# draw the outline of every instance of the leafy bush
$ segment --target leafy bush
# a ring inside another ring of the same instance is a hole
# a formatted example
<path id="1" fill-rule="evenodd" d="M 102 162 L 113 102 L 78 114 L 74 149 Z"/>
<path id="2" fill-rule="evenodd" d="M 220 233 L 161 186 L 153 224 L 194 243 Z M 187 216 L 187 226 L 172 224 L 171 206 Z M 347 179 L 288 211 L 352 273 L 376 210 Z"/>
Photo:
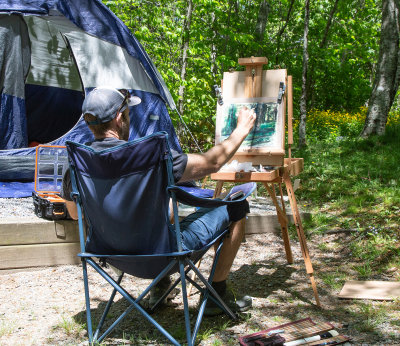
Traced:
<path id="1" fill-rule="evenodd" d="M 312 109 L 307 115 L 306 125 L 307 141 L 309 144 L 323 141 L 331 142 L 340 140 L 344 138 L 351 138 L 358 137 L 362 130 L 364 125 L 367 112 L 367 107 L 360 107 L 357 111 L 352 113 L 343 111 L 325 110 Z M 388 116 L 387 125 L 387 131 L 392 131 L 400 125 L 400 109 L 395 108 Z M 298 119 L 295 119 L 294 124 L 294 133 L 297 137 L 299 123 Z"/>

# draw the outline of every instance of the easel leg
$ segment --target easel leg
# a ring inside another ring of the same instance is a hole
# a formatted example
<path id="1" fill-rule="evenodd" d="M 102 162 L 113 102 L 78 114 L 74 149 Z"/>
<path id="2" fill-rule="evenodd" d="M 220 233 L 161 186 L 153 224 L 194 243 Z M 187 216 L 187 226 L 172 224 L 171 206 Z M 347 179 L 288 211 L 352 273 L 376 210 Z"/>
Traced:
<path id="1" fill-rule="evenodd" d="M 303 256 L 307 273 L 309 276 L 314 294 L 317 306 L 321 306 L 313 273 L 313 269 L 305 236 L 296 200 L 290 177 L 287 171 L 284 174 L 283 179 L 285 184 L 289 199 L 297 232 L 300 244 L 301 249 Z"/>
<path id="2" fill-rule="evenodd" d="M 216 187 L 214 193 L 213 198 L 215 198 L 221 194 L 219 193 L 221 193 L 224 182 L 225 181 L 217 181 Z"/>
<path id="3" fill-rule="evenodd" d="M 274 204 L 276 209 L 279 223 L 281 227 L 282 237 L 284 244 L 287 261 L 290 265 L 293 263 L 293 257 L 290 245 L 290 240 L 288 232 L 288 222 L 285 209 L 284 210 L 283 197 L 282 195 L 282 200 L 283 208 L 280 207 L 275 193 L 275 187 L 273 183 L 270 185 L 272 185 L 270 188 L 269 183 L 263 183 L 266 188 Z"/>

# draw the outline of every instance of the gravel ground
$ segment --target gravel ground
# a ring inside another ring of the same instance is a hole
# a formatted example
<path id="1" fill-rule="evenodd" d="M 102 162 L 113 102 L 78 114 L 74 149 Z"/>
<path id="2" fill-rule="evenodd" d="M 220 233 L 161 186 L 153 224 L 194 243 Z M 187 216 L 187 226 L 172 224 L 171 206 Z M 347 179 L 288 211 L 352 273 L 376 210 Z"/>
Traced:
<path id="1" fill-rule="evenodd" d="M 7 218 L 5 217 L 15 218 L 36 217 L 34 211 L 33 200 L 31 196 L 26 198 L 0 198 L 0 218 Z"/>
<path id="2" fill-rule="evenodd" d="M 37 217 L 34 213 L 33 201 L 32 197 L 28 197 L 24 198 L 0 198 L 0 218 L 16 218 Z M 255 198 L 249 198 L 250 204 L 251 213 L 256 214 L 275 214 L 275 208 L 270 201 L 271 200 L 261 197 Z M 188 211 L 192 210 L 192 208 L 184 208 L 184 210 Z"/>
<path id="3" fill-rule="evenodd" d="M 296 264 L 287 265 L 280 235 L 273 233 L 248 236 L 242 245 L 234 264 L 230 280 L 234 292 L 250 294 L 253 298 L 253 310 L 241 315 L 240 321 L 234 322 L 225 317 L 205 318 L 198 339 L 200 345 L 237 345 L 238 337 L 273 326 L 311 316 L 314 321 L 332 322 L 340 333 L 351 336 L 355 345 L 400 345 L 400 337 L 398 324 L 390 322 L 397 316 L 386 316 L 378 323 L 368 323 L 369 316 L 367 307 L 381 309 L 382 303 L 366 301 L 361 306 L 353 300 L 340 300 L 336 297 L 340 289 L 335 289 L 318 279 L 338 271 L 345 272 L 349 275 L 355 275 L 351 269 L 354 265 L 350 254 L 339 248 L 319 250 L 318 244 L 346 243 L 348 235 L 331 235 L 323 237 L 317 237 L 308 243 L 313 259 L 322 308 L 315 307 L 312 290 L 302 262 L 298 242 L 292 241 L 292 248 Z M 69 265 L 9 273 L 0 275 L 0 345 L 75 345 L 84 344 L 86 336 L 84 299 L 81 267 Z M 112 333 L 105 343 L 114 345 L 133 344 L 140 345 L 144 344 L 165 345 L 163 337 L 134 311 L 116 331 Z M 179 294 L 169 305 L 155 314 L 156 318 L 174 335 L 183 341 L 183 321 L 181 300 Z M 108 286 L 101 279 L 94 281 L 93 273 L 90 269 L 91 293 L 93 297 L 92 312 L 96 318 L 100 315 L 99 308 L 104 306 L 110 292 Z M 126 288 L 135 296 L 149 281 L 127 278 L 123 280 Z M 190 299 L 190 305 L 193 315 L 199 295 L 194 294 Z M 127 307 L 124 301 L 118 296 L 115 308 L 120 311 Z M 212 257 L 207 255 L 201 267 L 208 268 Z M 390 277 L 377 276 L 376 279 L 390 279 Z"/>
<path id="4" fill-rule="evenodd" d="M 233 322 L 224 316 L 204 319 L 198 338 L 199 345 L 238 345 L 238 337 L 284 323 L 308 317 L 316 321 L 331 322 L 340 333 L 350 336 L 355 345 L 400 345 L 399 313 L 385 315 L 378 321 L 371 317 L 371 310 L 385 311 L 385 304 L 400 304 L 395 302 L 385 302 L 342 300 L 336 298 L 342 285 L 332 284 L 325 278 L 338 277 L 339 272 L 346 275 L 347 279 L 358 279 L 354 270 L 355 263 L 345 244 L 349 241 L 349 233 L 315 236 L 308 242 L 315 272 L 322 308 L 315 307 L 313 293 L 304 267 L 298 241 L 292 239 L 292 249 L 295 260 L 294 265 L 288 265 L 285 258 L 282 240 L 278 231 L 262 234 L 247 236 L 239 251 L 230 276 L 230 283 L 234 292 L 247 294 L 253 296 L 253 310 L 241 315 L 240 321 Z M 22 271 L 0 273 L 0 345 L 75 345 L 86 344 L 85 307 L 81 265 L 67 265 L 55 267 L 38 268 Z M 110 345 L 143 344 L 163 345 L 167 344 L 161 335 L 134 310 L 120 327 L 113 332 L 105 343 Z M 184 324 L 181 299 L 179 295 L 153 316 L 176 337 L 184 342 Z M 34 217 L 32 198 L 0 199 L 0 217 Z M 102 279 L 96 280 L 93 271 L 89 269 L 92 298 L 92 314 L 98 318 L 110 294 L 109 286 Z M 127 290 L 135 297 L 150 281 L 128 277 L 123 282 Z M 259 199 L 251 201 L 251 213 L 272 213 L 273 209 L 266 199 Z M 112 316 L 126 308 L 126 304 L 119 295 Z M 194 318 L 199 294 L 192 294 L 189 303 Z M 376 280 L 395 280 L 395 273 L 384 273 L 372 278 Z M 204 271 L 210 266 L 212 255 L 207 255 L 201 267 Z"/>

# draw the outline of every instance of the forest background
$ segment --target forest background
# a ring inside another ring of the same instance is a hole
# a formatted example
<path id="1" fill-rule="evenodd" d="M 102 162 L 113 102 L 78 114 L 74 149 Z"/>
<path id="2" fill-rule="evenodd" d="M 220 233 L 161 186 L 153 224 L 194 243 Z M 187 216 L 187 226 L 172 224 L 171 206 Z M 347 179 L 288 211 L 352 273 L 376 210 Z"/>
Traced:
<path id="1" fill-rule="evenodd" d="M 102 0 L 129 27 L 150 55 L 168 86 L 183 119 L 192 133 L 192 138 L 185 130 L 176 112 L 170 112 L 184 151 L 198 151 L 195 140 L 204 152 L 214 144 L 216 101 L 213 85 L 220 85 L 224 71 L 244 69 L 238 63 L 238 57 L 263 56 L 268 58 L 267 69 L 286 68 L 293 77 L 294 95 L 295 146 L 292 151 L 294 157 L 304 157 L 305 168 L 301 176 L 302 187 L 297 193 L 302 209 L 311 211 L 313 216 L 304 227 L 308 236 L 325 234 L 331 232 L 344 232 L 350 236 L 344 244 L 339 240 L 317 245 L 324 251 L 350 251 L 354 260 L 359 261 L 350 276 L 339 268 L 321 278 L 325 284 L 337 290 L 348 279 L 362 280 L 384 275 L 390 279 L 400 280 L 400 168 L 400 106 L 398 89 L 400 77 L 399 18 L 400 0 L 176 0 Z"/>
<path id="2" fill-rule="evenodd" d="M 238 65 L 238 57 L 263 56 L 269 58 L 267 69 L 286 68 L 294 80 L 294 116 L 300 132 L 299 144 L 303 145 L 316 139 L 341 136 L 357 136 L 362 132 L 366 115 L 373 116 L 373 110 L 378 113 L 384 131 L 389 110 L 392 110 L 391 119 L 397 111 L 396 93 L 399 81 L 399 53 L 398 0 L 282 0 L 278 1 L 254 0 L 185 0 L 181 1 L 155 0 L 117 0 L 104 2 L 130 28 L 149 54 L 166 82 L 185 122 L 203 150 L 212 146 L 214 138 L 216 101 L 213 86 L 220 83 L 224 71 L 244 69 Z M 182 127 L 176 113 L 170 112 L 184 150 L 194 150 L 194 141 Z M 380 87 L 384 86 L 383 94 L 392 95 L 383 106 L 375 100 Z M 382 133 L 378 128 L 363 134 Z M 386 74 L 390 74 L 392 78 L 381 79 Z"/>

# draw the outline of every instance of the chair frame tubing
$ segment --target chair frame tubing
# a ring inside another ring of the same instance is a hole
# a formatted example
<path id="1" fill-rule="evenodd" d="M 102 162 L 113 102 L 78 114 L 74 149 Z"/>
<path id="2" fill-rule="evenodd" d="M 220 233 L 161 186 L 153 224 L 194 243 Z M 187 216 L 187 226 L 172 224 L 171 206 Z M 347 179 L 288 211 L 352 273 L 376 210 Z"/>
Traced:
<path id="1" fill-rule="evenodd" d="M 223 244 L 223 238 L 217 248 L 211 270 L 208 280 L 200 273 L 195 265 L 190 259 L 180 256 L 172 261 L 135 300 L 125 289 L 120 286 L 124 273 L 121 274 L 116 281 L 90 257 L 82 257 L 82 263 L 85 291 L 87 320 L 89 339 L 89 343 L 100 342 L 106 338 L 125 317 L 135 308 L 170 341 L 173 345 L 180 345 L 178 341 L 172 336 L 139 305 L 140 302 L 152 288 L 155 285 L 170 271 L 172 267 L 178 264 L 180 277 L 176 281 L 172 287 L 173 289 L 180 281 L 182 285 L 182 295 L 184 307 L 185 326 L 187 343 L 189 346 L 194 345 L 203 317 L 206 303 L 209 297 L 220 306 L 228 316 L 236 321 L 237 317 L 222 300 L 218 294 L 211 285 L 219 255 Z M 92 316 L 90 308 L 89 288 L 87 268 L 87 263 L 114 288 L 106 305 L 95 332 L 93 334 Z M 203 297 L 193 331 L 191 332 L 186 279 L 190 282 L 203 293 Z M 114 299 L 117 292 L 119 293 L 129 302 L 130 306 L 100 335 L 100 331 L 103 326 Z M 203 289 L 193 280 L 188 275 L 191 269 L 206 287 Z M 153 308 L 154 309 L 159 303 L 158 301 Z M 165 293 L 168 294 L 171 288 Z"/>

